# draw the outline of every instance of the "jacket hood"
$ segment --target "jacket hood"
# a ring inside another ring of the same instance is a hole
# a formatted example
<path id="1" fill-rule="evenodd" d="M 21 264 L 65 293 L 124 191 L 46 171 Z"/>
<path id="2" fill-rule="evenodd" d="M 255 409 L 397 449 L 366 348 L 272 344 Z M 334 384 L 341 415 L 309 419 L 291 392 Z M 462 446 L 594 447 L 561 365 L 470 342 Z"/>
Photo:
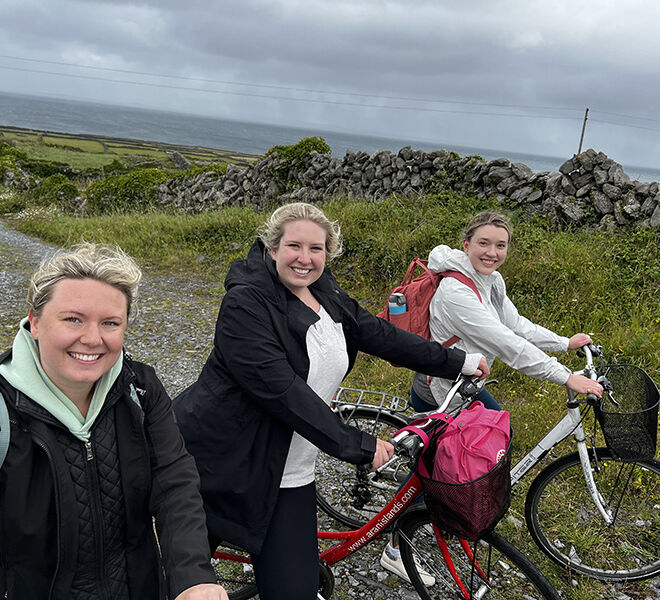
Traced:
<path id="1" fill-rule="evenodd" d="M 495 290 L 495 296 L 501 299 L 505 293 L 505 287 L 503 279 L 499 272 L 495 271 L 491 274 L 487 275 L 479 272 L 475 269 L 466 253 L 461 250 L 451 248 L 445 245 L 438 245 L 429 253 L 428 268 L 435 272 L 440 272 L 451 270 L 460 272 L 471 278 L 475 283 L 482 294 L 491 297 L 491 292 Z"/>
<path id="2" fill-rule="evenodd" d="M 284 287 L 279 282 L 274 262 L 261 240 L 257 239 L 250 248 L 246 259 L 239 259 L 233 262 L 228 272 L 224 284 L 227 291 L 236 286 L 245 285 L 253 288 L 272 302 L 277 304 L 284 301 Z"/>
<path id="3" fill-rule="evenodd" d="M 250 287 L 257 291 L 266 300 L 279 306 L 286 311 L 287 298 L 294 295 L 280 282 L 277 272 L 275 263 L 262 241 L 258 238 L 250 249 L 246 259 L 239 259 L 233 262 L 226 277 L 224 285 L 227 292 L 234 287 L 242 285 Z M 327 266 L 319 279 L 310 285 L 310 289 L 319 291 L 326 294 L 334 294 L 338 286 Z"/>

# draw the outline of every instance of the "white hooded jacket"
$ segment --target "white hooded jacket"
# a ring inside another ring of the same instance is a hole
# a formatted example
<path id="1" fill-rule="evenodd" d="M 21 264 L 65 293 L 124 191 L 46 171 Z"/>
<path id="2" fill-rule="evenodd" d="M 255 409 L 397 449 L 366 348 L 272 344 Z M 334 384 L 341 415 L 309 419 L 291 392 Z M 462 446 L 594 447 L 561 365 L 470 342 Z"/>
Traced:
<path id="1" fill-rule="evenodd" d="M 482 353 L 491 367 L 496 356 L 511 367 L 537 379 L 564 385 L 572 371 L 544 352 L 567 352 L 569 339 L 533 323 L 521 315 L 506 294 L 506 287 L 502 276 L 496 271 L 489 275 L 479 273 L 472 265 L 467 255 L 461 250 L 439 245 L 430 252 L 428 265 L 431 270 L 438 272 L 449 270 L 459 271 L 473 280 L 482 297 L 482 303 L 472 289 L 454 278 L 442 278 L 430 305 L 430 323 L 431 339 L 443 343 L 457 335 L 460 339 L 453 347 L 469 353 Z M 445 398 L 452 382 L 442 378 L 433 378 L 430 388 L 434 398 L 439 404 Z"/>

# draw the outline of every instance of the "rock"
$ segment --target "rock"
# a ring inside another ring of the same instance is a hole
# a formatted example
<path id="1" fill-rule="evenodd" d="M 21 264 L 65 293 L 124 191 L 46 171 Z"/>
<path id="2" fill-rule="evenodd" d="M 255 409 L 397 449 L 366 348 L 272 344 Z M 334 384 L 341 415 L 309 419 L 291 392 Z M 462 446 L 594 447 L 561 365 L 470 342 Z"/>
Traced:
<path id="1" fill-rule="evenodd" d="M 650 219 L 649 223 L 651 227 L 660 227 L 660 204 L 658 204 L 654 210 Z"/>

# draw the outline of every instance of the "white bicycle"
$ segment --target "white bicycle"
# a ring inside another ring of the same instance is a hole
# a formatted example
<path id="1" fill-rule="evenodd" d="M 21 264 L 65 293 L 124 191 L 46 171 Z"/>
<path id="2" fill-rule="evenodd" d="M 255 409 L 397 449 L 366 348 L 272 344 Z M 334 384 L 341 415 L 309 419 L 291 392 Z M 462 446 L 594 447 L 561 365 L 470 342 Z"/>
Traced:
<path id="1" fill-rule="evenodd" d="M 601 347 L 585 346 L 585 368 L 578 372 L 601 382 L 606 390 L 602 400 L 592 397 L 581 398 L 568 389 L 566 414 L 511 470 L 512 485 L 516 484 L 563 440 L 572 438 L 578 450 L 553 460 L 536 476 L 526 496 L 525 515 L 528 528 L 536 544 L 556 563 L 579 574 L 605 581 L 636 581 L 658 576 L 660 572 L 660 462 L 654 458 L 658 426 L 658 389 L 646 371 L 631 365 L 604 365 Z M 355 527 L 363 523 L 396 492 L 406 473 L 394 466 L 366 483 L 357 480 L 354 467 L 323 455 L 317 463 L 317 497 L 320 508 L 342 523 Z M 335 409 L 344 421 L 386 439 L 411 420 L 401 412 L 408 406 L 406 401 L 391 395 L 341 387 L 336 397 Z M 341 485 L 327 484 L 324 472 L 341 478 Z M 466 403 L 472 402 L 473 396 L 463 396 Z M 599 364 L 594 366 L 593 356 L 599 358 Z"/>

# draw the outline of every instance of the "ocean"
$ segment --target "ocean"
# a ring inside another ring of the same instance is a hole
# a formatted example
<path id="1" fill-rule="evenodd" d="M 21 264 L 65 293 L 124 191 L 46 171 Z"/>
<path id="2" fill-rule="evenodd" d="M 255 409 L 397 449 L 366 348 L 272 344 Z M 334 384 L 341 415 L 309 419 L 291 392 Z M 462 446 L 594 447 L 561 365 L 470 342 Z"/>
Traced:
<path id="1" fill-rule="evenodd" d="M 406 145 L 429 152 L 442 148 L 464 156 L 477 154 L 487 160 L 506 158 L 513 162 L 522 162 L 536 172 L 557 170 L 568 157 L 555 157 L 437 143 L 354 134 L 230 120 L 129 107 L 33 96 L 17 95 L 0 92 L 0 125 L 68 133 L 81 133 L 207 147 L 251 154 L 262 155 L 272 146 L 293 144 L 306 137 L 322 136 L 331 148 L 334 156 L 342 157 L 347 150 L 373 152 L 384 150 L 395 152 Z M 633 179 L 644 181 L 660 181 L 660 169 L 624 165 L 625 172 Z"/>

